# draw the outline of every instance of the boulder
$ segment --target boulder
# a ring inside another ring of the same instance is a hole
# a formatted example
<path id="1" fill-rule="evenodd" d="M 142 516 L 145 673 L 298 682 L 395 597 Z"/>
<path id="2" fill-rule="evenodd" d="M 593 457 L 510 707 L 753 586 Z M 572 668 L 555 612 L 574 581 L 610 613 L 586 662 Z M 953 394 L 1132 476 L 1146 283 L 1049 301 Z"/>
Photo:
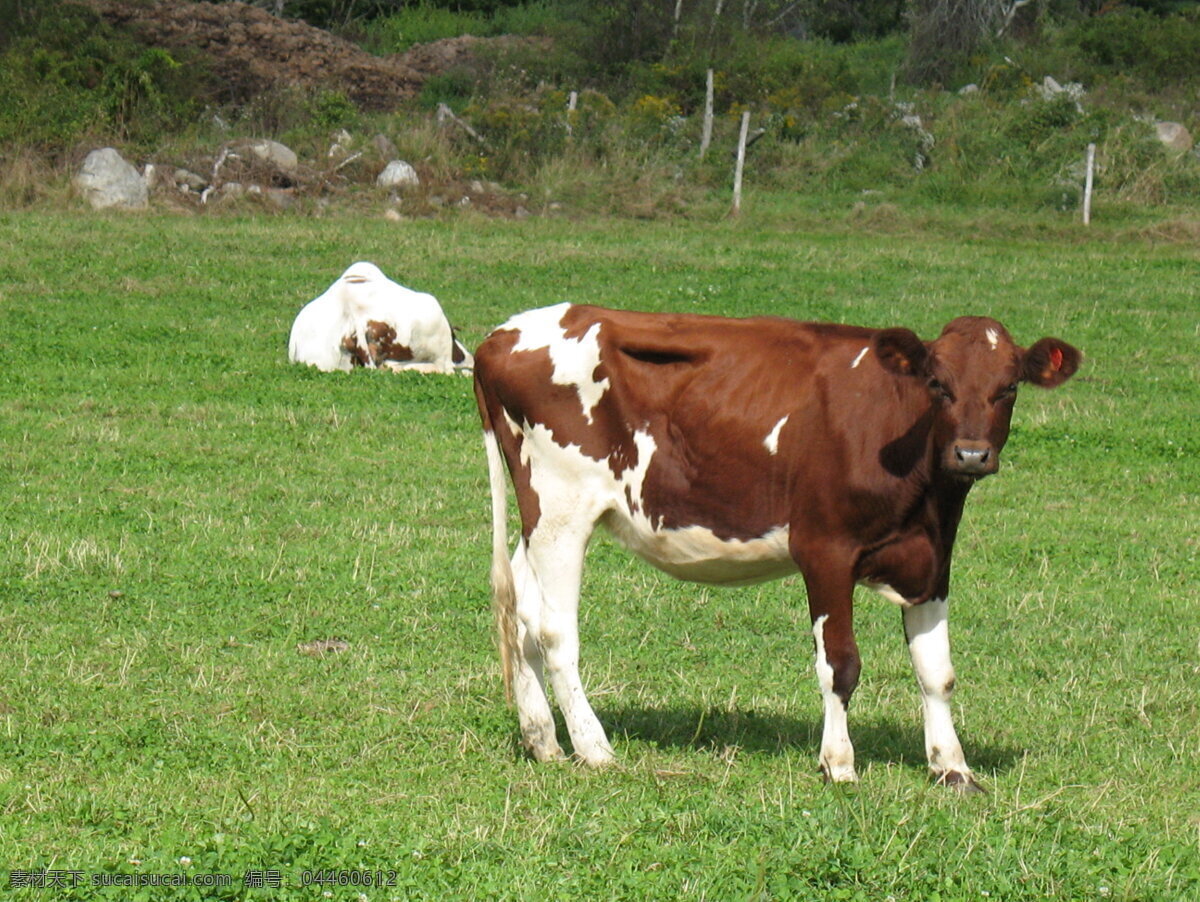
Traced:
<path id="1" fill-rule="evenodd" d="M 248 142 L 244 147 L 262 161 L 286 173 L 295 172 L 299 163 L 297 155 L 290 148 L 276 141 L 265 139 Z"/>
<path id="2" fill-rule="evenodd" d="M 183 191 L 200 192 L 204 190 L 208 184 L 207 180 L 197 174 L 182 168 L 177 168 L 174 172 L 172 178 L 174 183 L 177 188 Z"/>
<path id="3" fill-rule="evenodd" d="M 1155 126 L 1158 139 L 1171 150 L 1186 152 L 1192 149 L 1194 141 L 1187 128 L 1180 123 L 1167 121 L 1157 121 Z"/>
<path id="4" fill-rule="evenodd" d="M 149 194 L 146 181 L 131 164 L 124 160 L 114 148 L 101 148 L 89 153 L 74 181 L 77 188 L 89 202 L 93 209 L 143 209 L 147 207 Z"/>
<path id="5" fill-rule="evenodd" d="M 1042 99 L 1046 101 L 1052 101 L 1063 96 L 1074 102 L 1077 113 L 1082 113 L 1083 109 L 1081 101 L 1086 95 L 1086 91 L 1081 83 L 1071 81 L 1061 86 L 1052 76 L 1045 76 L 1042 83 L 1037 89 Z"/>
<path id="6" fill-rule="evenodd" d="M 416 187 L 420 185 L 420 180 L 416 171 L 409 163 L 399 160 L 391 160 L 377 178 L 377 186 L 384 188 L 397 188 Z"/>

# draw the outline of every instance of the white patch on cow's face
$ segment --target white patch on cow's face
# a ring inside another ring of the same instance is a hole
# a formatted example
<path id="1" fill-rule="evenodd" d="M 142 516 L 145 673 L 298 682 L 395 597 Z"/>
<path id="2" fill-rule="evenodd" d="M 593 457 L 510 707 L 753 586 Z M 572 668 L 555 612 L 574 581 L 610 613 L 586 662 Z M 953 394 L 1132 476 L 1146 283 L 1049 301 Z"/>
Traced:
<path id="1" fill-rule="evenodd" d="M 608 378 L 597 380 L 593 376 L 600 363 L 600 348 L 598 338 L 601 326 L 597 322 L 579 339 L 566 338 L 561 323 L 571 305 L 565 302 L 558 305 L 525 312 L 512 317 L 500 330 L 515 330 L 520 335 L 513 351 L 548 350 L 553 368 L 552 380 L 554 384 L 574 387 L 578 393 L 583 412 L 589 424 L 593 421 L 592 412 L 610 385 Z"/>
<path id="2" fill-rule="evenodd" d="M 999 333 L 994 329 L 988 328 L 985 333 L 987 339 L 992 350 L 997 350 L 999 339 Z"/>
<path id="3" fill-rule="evenodd" d="M 868 352 L 869 350 L 869 345 L 862 348 L 861 350 L 851 363 L 851 368 L 857 368 Z"/>
<path id="4" fill-rule="evenodd" d="M 790 417 L 784 416 L 778 421 L 764 440 L 763 444 L 771 455 L 776 455 L 778 452 L 779 437 L 782 429 Z"/>

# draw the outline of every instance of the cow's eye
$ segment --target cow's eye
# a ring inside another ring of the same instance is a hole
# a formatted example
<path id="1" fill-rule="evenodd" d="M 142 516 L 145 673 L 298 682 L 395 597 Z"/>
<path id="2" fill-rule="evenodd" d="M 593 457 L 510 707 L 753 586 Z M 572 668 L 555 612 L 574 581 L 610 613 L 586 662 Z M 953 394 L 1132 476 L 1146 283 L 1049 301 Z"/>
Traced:
<path id="1" fill-rule="evenodd" d="M 1013 382 L 1006 386 L 998 392 L 995 400 L 998 401 L 1006 400 L 1015 397 L 1018 388 L 1017 383 Z"/>
<path id="2" fill-rule="evenodd" d="M 953 395 L 945 385 L 936 379 L 930 379 L 928 385 L 930 391 L 938 400 L 945 401 L 953 401 Z"/>

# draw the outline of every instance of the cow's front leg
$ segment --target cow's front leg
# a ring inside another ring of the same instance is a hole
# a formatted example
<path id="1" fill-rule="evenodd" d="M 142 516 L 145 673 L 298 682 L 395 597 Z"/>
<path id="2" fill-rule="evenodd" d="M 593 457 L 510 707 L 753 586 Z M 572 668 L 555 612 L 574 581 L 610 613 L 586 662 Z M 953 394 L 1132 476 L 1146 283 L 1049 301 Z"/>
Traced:
<path id="1" fill-rule="evenodd" d="M 848 706 L 859 679 L 861 663 L 853 632 L 852 611 L 853 592 L 852 561 L 843 551 L 831 545 L 812 543 L 798 530 L 791 533 L 791 551 L 804 576 L 815 645 L 815 668 L 824 704 L 824 722 L 819 760 L 820 767 L 827 780 L 837 783 L 857 782 L 853 747 L 848 734 L 847 717 Z"/>
<path id="2" fill-rule="evenodd" d="M 849 736 L 847 712 L 851 696 L 858 682 L 861 664 L 853 634 L 848 604 L 846 610 L 820 614 L 812 623 L 816 651 L 815 668 L 824 703 L 824 722 L 819 760 L 820 767 L 827 780 L 837 783 L 857 782 L 858 778 L 854 766 L 854 750 Z"/>
<path id="3" fill-rule="evenodd" d="M 912 662 L 922 694 L 926 751 L 931 774 L 937 783 L 955 787 L 965 792 L 982 792 L 965 760 L 963 751 L 952 722 L 950 700 L 955 684 L 955 675 L 951 660 L 948 633 L 948 600 L 934 599 L 922 604 L 906 607 L 903 612 L 905 632 Z"/>

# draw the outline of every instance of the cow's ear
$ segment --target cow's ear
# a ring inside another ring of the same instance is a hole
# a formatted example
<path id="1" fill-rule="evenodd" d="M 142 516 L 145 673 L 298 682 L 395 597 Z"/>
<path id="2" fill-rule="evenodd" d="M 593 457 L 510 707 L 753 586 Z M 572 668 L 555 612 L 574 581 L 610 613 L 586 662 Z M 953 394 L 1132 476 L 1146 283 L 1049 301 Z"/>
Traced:
<path id="1" fill-rule="evenodd" d="M 887 370 L 898 375 L 925 376 L 929 355 L 927 347 L 916 334 L 906 328 L 891 328 L 879 332 L 875 337 L 874 350 L 881 365 Z"/>
<path id="2" fill-rule="evenodd" d="M 1046 388 L 1054 388 L 1066 381 L 1076 372 L 1082 359 L 1081 351 L 1056 338 L 1042 338 L 1023 353 L 1021 368 L 1021 380 Z"/>

